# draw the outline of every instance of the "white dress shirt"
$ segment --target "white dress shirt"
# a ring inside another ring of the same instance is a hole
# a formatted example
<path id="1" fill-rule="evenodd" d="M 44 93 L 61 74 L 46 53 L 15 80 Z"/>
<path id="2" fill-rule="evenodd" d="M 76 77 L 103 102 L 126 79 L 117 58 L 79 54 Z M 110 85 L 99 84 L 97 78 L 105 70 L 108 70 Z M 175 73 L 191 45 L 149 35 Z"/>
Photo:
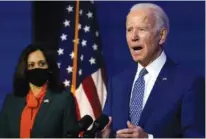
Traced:
<path id="1" fill-rule="evenodd" d="M 152 89 L 159 74 L 166 61 L 166 56 L 164 52 L 165 51 L 162 51 L 161 55 L 157 58 L 151 63 L 147 66 L 145 67 L 148 72 L 144 77 L 145 83 L 145 89 L 143 101 L 143 110 L 144 108 L 144 107 L 147 101 Z M 132 91 L 136 80 L 138 79 L 140 71 L 142 70 L 143 66 L 138 63 L 137 71 L 135 77 L 135 78 L 133 82 Z M 153 135 L 149 134 L 149 138 L 153 138 Z M 132 97 L 132 92 L 131 94 L 131 99 Z"/>

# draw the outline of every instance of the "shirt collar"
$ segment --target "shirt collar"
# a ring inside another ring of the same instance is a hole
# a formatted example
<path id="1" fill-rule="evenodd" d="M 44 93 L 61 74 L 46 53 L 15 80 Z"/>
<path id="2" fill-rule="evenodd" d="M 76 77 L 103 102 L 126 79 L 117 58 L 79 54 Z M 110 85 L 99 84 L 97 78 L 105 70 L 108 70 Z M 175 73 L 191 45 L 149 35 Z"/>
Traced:
<path id="1" fill-rule="evenodd" d="M 166 61 L 166 55 L 164 51 L 162 51 L 161 55 L 158 57 L 151 63 L 145 67 L 147 70 L 149 74 L 156 76 L 158 76 L 159 73 L 164 65 Z M 138 64 L 137 75 L 139 75 L 140 71 L 144 68 L 139 62 Z"/>

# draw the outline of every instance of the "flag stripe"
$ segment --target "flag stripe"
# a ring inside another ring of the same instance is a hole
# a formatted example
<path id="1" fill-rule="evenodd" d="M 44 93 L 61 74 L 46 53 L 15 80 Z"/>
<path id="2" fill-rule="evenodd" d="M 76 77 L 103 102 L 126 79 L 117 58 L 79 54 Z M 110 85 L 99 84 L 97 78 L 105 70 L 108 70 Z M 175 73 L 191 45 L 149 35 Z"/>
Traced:
<path id="1" fill-rule="evenodd" d="M 77 119 L 80 120 L 81 118 L 80 109 L 79 108 L 78 101 L 76 97 L 74 97 L 76 109 Z"/>
<path id="2" fill-rule="evenodd" d="M 107 84 L 106 81 L 106 72 L 104 68 L 100 68 L 101 70 L 102 79 L 105 85 Z"/>
<path id="3" fill-rule="evenodd" d="M 84 79 L 82 84 L 83 86 L 84 91 L 85 89 L 86 95 L 90 103 L 94 113 L 95 118 L 99 117 L 100 113 L 102 112 L 101 110 L 101 106 L 98 95 L 97 94 L 97 90 L 93 80 L 91 76 L 87 76 L 89 77 L 85 78 L 85 81 Z"/>
<path id="4" fill-rule="evenodd" d="M 93 110 L 89 101 L 84 90 L 82 86 L 82 85 L 81 83 L 75 92 L 77 93 L 75 93 L 76 95 L 76 99 L 77 99 L 80 112 L 80 116 L 83 117 L 85 115 L 90 115 L 94 120 L 95 118 L 95 117 L 93 113 Z"/>
<path id="5" fill-rule="evenodd" d="M 102 70 L 100 69 L 99 69 L 94 73 L 92 74 L 92 78 L 96 87 L 98 95 L 98 97 L 100 101 L 101 106 L 103 109 L 104 105 L 104 104 L 106 100 L 106 93 L 107 95 L 106 91 L 106 87 L 105 84 L 103 80 L 102 74 Z"/>

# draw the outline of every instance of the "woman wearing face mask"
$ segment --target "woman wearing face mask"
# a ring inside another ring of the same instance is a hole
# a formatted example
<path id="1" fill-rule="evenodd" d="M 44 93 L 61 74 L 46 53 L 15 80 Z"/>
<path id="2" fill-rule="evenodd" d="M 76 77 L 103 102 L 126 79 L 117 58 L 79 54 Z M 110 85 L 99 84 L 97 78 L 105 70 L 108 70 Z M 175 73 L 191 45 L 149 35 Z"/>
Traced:
<path id="1" fill-rule="evenodd" d="M 2 108 L 0 115 L 0 137 L 9 138 L 39 138 L 48 137 L 57 138 L 66 137 L 67 131 L 72 129 L 77 120 L 76 115 L 75 103 L 74 98 L 71 93 L 64 91 L 62 86 L 59 82 L 59 75 L 58 70 L 57 63 L 54 57 L 50 52 L 46 50 L 44 45 L 40 44 L 31 44 L 23 51 L 21 55 L 14 75 L 13 86 L 13 93 L 6 96 Z"/>

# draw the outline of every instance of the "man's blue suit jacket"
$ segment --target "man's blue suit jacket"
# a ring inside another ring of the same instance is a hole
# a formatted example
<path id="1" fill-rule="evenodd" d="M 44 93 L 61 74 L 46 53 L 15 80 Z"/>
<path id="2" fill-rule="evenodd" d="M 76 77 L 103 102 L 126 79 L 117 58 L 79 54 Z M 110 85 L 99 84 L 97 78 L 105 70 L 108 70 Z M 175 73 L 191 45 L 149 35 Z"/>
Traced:
<path id="1" fill-rule="evenodd" d="M 171 137 L 198 137 L 205 137 L 205 82 L 204 78 L 197 76 L 192 72 L 187 69 L 180 66 L 176 64 L 168 58 L 160 73 L 157 79 L 149 97 L 143 110 L 140 120 L 139 124 L 144 130 L 146 132 L 153 135 L 155 137 L 163 137 L 167 138 Z M 127 128 L 126 120 L 130 120 L 129 113 L 129 107 L 130 95 L 132 86 L 138 65 L 134 65 L 134 67 L 131 67 L 118 74 L 110 79 L 108 83 L 108 94 L 106 102 L 104 109 L 104 114 L 112 117 L 112 128 L 114 132 L 120 129 Z"/>

